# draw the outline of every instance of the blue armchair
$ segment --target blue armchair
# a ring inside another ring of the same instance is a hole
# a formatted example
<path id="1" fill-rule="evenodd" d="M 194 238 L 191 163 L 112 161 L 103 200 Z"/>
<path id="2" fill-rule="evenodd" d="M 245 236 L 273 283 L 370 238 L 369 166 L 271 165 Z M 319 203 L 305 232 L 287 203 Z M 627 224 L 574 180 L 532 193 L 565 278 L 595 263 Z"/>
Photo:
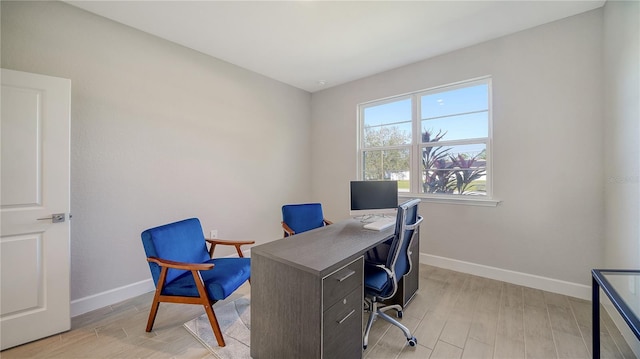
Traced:
<path id="1" fill-rule="evenodd" d="M 332 222 L 324 218 L 321 203 L 308 203 L 306 204 L 291 204 L 282 206 L 282 215 L 283 219 L 282 223 L 282 227 L 284 231 L 284 237 L 286 237 L 324 226 L 332 224 Z"/>
<path id="2" fill-rule="evenodd" d="M 366 261 L 364 274 L 365 296 L 366 310 L 370 312 L 363 338 L 363 348 L 367 349 L 369 333 L 373 323 L 378 316 L 401 329 L 411 346 L 417 345 L 417 340 L 411 333 L 408 328 L 384 312 L 392 309 L 397 311 L 397 317 L 402 318 L 402 305 L 384 305 L 382 302 L 393 297 L 398 289 L 398 281 L 411 270 L 412 266 L 409 249 L 414 238 L 415 232 L 423 220 L 418 214 L 419 198 L 402 203 L 398 208 L 396 220 L 395 234 L 388 247 L 383 252 L 387 253 L 383 261 Z M 370 259 L 375 258 L 373 255 Z"/>
<path id="3" fill-rule="evenodd" d="M 147 324 L 146 331 L 151 332 L 160 302 L 165 302 L 203 305 L 210 322 L 219 346 L 224 347 L 225 343 L 212 306 L 215 302 L 226 298 L 250 278 L 250 258 L 244 258 L 240 246 L 256 243 L 252 241 L 236 241 L 205 239 L 200 222 L 196 217 L 145 230 L 141 235 L 144 248 L 156 289 Z M 234 245 L 239 257 L 212 259 L 216 245 Z M 206 242 L 212 244 L 207 251 Z"/>

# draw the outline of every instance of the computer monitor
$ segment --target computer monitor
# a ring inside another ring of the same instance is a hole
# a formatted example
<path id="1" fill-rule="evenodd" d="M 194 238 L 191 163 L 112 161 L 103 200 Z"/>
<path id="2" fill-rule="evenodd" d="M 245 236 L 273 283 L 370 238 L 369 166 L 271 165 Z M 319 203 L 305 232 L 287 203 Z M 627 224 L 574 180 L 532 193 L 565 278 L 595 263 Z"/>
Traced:
<path id="1" fill-rule="evenodd" d="M 351 202 L 350 215 L 354 216 L 384 214 L 392 214 L 397 210 L 398 204 L 398 186 L 397 181 L 350 181 L 350 196 Z"/>

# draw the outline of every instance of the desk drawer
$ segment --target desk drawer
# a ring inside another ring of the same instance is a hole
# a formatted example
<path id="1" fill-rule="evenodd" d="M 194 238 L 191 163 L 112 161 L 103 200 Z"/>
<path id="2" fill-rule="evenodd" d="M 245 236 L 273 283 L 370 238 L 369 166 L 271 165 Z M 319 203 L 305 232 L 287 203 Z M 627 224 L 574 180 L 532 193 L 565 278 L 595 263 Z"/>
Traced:
<path id="1" fill-rule="evenodd" d="M 337 301 L 344 298 L 348 294 L 356 288 L 361 286 L 363 282 L 363 259 L 362 257 L 335 272 L 323 279 L 323 306 L 325 311 Z"/>
<path id="2" fill-rule="evenodd" d="M 362 327 L 363 305 L 363 296 L 362 287 L 359 286 L 345 297 L 341 298 L 323 314 L 323 358 L 360 358 L 362 354 Z"/>

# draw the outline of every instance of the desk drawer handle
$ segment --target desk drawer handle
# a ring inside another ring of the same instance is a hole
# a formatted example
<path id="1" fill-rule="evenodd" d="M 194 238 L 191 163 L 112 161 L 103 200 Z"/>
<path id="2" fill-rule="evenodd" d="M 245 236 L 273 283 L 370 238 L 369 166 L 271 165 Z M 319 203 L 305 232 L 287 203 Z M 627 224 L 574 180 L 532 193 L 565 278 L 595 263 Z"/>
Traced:
<path id="1" fill-rule="evenodd" d="M 349 271 L 349 272 L 342 277 L 337 279 L 339 283 L 345 280 L 355 274 L 356 272 L 352 270 Z"/>
<path id="2" fill-rule="evenodd" d="M 342 324 L 345 321 L 351 316 L 355 313 L 355 309 L 353 310 L 342 319 L 339 321 L 337 321 L 338 324 Z"/>

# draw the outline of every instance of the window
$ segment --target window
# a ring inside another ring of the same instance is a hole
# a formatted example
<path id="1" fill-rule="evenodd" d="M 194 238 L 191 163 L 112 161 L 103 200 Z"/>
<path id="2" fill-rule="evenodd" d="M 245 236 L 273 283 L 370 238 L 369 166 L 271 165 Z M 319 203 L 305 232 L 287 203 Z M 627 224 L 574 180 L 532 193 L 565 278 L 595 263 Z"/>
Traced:
<path id="1" fill-rule="evenodd" d="M 482 78 L 359 105 L 359 180 L 397 180 L 399 191 L 408 195 L 434 199 L 473 200 L 491 199 L 490 165 L 491 115 L 491 78 Z"/>

